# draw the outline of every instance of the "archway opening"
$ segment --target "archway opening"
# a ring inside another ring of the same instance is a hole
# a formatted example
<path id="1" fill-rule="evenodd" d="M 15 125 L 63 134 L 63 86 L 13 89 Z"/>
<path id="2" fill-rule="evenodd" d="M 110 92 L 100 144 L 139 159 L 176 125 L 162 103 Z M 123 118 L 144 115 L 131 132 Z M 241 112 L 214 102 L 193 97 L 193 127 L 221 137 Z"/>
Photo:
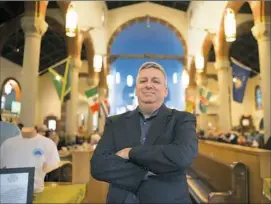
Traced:
<path id="1" fill-rule="evenodd" d="M 6 121 L 17 123 L 19 120 L 21 109 L 21 89 L 19 83 L 14 79 L 10 79 L 12 78 L 5 80 L 1 88 L 1 106 L 2 118 L 5 122 Z"/>
<path id="2" fill-rule="evenodd" d="M 110 75 L 111 79 L 109 82 L 109 90 L 110 114 L 117 114 L 134 109 L 137 105 L 136 97 L 134 93 L 138 69 L 142 63 L 149 61 L 157 62 L 163 66 L 167 75 L 168 87 L 169 93 L 164 103 L 169 107 L 184 110 L 184 89 L 181 84 L 181 76 L 184 69 L 184 61 L 177 59 L 168 59 L 162 56 L 185 56 L 185 48 L 176 34 L 167 26 L 157 21 L 153 21 L 146 17 L 146 21 L 135 21 L 127 26 L 117 35 L 112 44 L 110 52 L 110 55 L 127 56 L 127 55 L 138 56 L 133 58 L 125 57 L 119 57 L 111 64 Z M 158 56 L 160 57 L 146 57 L 146 54 Z"/>

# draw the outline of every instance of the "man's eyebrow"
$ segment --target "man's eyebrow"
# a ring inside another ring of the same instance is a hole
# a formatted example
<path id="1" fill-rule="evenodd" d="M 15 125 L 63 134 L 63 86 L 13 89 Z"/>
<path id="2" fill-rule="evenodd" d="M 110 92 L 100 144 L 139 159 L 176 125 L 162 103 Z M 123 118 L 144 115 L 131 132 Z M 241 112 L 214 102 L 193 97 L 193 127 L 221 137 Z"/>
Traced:
<path id="1" fill-rule="evenodd" d="M 155 76 L 151 78 L 154 79 L 159 79 L 160 81 L 160 78 L 156 76 Z"/>

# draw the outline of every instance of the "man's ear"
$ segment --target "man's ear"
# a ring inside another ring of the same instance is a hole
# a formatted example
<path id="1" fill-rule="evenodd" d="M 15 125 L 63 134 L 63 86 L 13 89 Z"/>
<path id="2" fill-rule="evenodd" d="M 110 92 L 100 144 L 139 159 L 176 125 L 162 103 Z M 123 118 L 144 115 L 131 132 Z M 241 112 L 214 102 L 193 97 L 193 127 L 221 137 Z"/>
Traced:
<path id="1" fill-rule="evenodd" d="M 168 95 L 168 89 L 169 88 L 165 87 L 165 97 L 169 96 Z"/>

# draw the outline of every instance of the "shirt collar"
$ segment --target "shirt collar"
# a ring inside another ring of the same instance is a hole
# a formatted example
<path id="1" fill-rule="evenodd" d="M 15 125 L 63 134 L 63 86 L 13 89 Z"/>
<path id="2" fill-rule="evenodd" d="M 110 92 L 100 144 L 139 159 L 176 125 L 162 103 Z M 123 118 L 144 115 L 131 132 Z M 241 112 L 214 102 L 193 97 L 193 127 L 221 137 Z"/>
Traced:
<path id="1" fill-rule="evenodd" d="M 161 106 L 156 110 L 147 118 L 146 119 L 142 111 L 142 109 L 141 111 L 138 105 L 137 110 L 137 111 L 144 120 L 150 119 L 156 116 L 157 116 L 158 113 L 161 107 Z"/>

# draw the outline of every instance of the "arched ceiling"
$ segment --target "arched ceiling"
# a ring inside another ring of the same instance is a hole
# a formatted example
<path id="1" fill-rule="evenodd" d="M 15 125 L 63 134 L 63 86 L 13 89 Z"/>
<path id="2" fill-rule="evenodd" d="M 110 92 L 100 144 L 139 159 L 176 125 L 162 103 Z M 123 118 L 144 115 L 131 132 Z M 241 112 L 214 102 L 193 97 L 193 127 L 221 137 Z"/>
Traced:
<path id="1" fill-rule="evenodd" d="M 231 44 L 229 56 L 234 58 L 243 64 L 249 67 L 254 71 L 256 72 L 260 72 L 259 64 L 258 47 L 256 39 L 253 36 L 251 30 L 254 24 L 252 20 L 242 24 L 238 26 L 237 31 L 237 37 L 235 41 Z M 252 12 L 250 7 L 248 3 L 245 3 L 240 9 L 237 15 L 237 19 L 238 18 L 238 14 L 248 14 L 252 15 Z M 213 46 L 212 46 L 209 53 L 208 60 L 210 62 L 215 62 L 215 51 Z M 251 76 L 255 76 L 255 73 L 252 73 Z"/>
<path id="2" fill-rule="evenodd" d="M 40 71 L 58 62 L 67 56 L 67 52 L 64 32 L 64 28 L 58 25 L 54 25 L 54 22 L 49 22 L 50 26 L 46 33 L 44 35 L 41 46 L 40 65 Z M 237 40 L 231 45 L 230 55 L 246 65 L 258 71 L 259 67 L 258 50 L 257 43 L 250 32 L 246 32 L 238 36 Z M 24 35 L 21 29 L 18 29 L 17 32 L 11 35 L 4 46 L 1 55 L 4 57 L 17 64 L 22 65 L 23 57 L 24 39 Z M 22 15 L 24 11 L 24 1 L 0 1 L 0 31 L 5 23 L 19 15 Z M 187 11 L 191 1 L 151 1 L 151 2 L 176 9 L 183 11 Z M 106 4 L 109 10 L 142 2 L 143 1 L 106 1 Z M 252 13 L 248 3 L 246 3 L 240 8 L 239 13 L 251 14 Z M 50 1 L 48 5 L 48 9 L 53 8 L 57 9 L 58 7 L 56 1 Z M 214 49 L 212 47 L 209 56 L 209 61 L 215 61 Z M 86 59 L 86 51 L 84 45 L 81 53 L 82 59 Z M 58 32 L 55 32 L 57 28 Z"/>
<path id="3" fill-rule="evenodd" d="M 168 7 L 183 11 L 185 11 L 186 12 L 188 8 L 191 1 L 147 1 L 150 2 L 162 5 Z M 125 6 L 131 5 L 144 2 L 145 1 L 106 1 L 107 8 L 110 10 L 111 9 L 119 8 Z"/>
<path id="4" fill-rule="evenodd" d="M 46 21 L 49 25 L 48 29 L 44 35 L 41 43 L 40 64 L 39 71 L 42 72 L 47 68 L 66 58 L 67 56 L 66 35 L 65 37 L 64 27 L 55 20 L 47 17 Z M 24 33 L 22 29 L 18 28 L 15 33 L 11 34 L 1 50 L 1 55 L 11 61 L 23 67 L 24 40 Z M 1 15 L 0 22 L 0 28 L 8 21 L 18 16 L 23 14 L 24 10 L 24 1 L 1 1 L 0 6 L 0 11 Z M 60 9 L 55 1 L 50 1 L 48 5 L 48 9 Z M 84 45 L 81 53 L 82 57 L 81 59 L 86 59 L 86 50 Z"/>

